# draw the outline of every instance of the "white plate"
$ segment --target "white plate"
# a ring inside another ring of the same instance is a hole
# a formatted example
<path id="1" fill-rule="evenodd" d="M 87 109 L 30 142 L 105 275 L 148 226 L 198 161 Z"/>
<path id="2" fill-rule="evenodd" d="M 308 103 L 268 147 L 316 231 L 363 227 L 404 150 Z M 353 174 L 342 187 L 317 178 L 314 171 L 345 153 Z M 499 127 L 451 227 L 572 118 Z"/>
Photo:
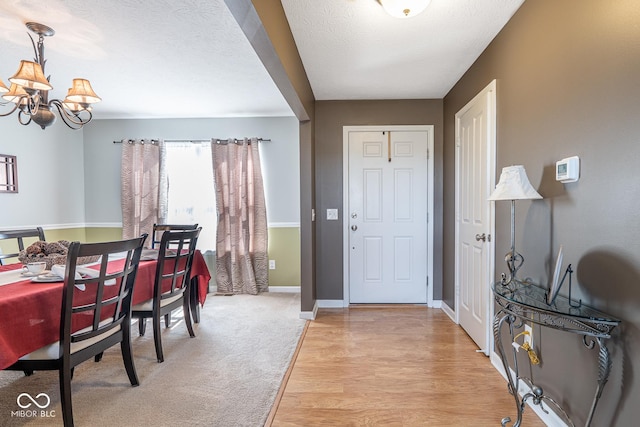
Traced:
<path id="1" fill-rule="evenodd" d="M 26 271 L 22 272 L 21 275 L 23 277 L 34 277 L 45 274 L 50 273 L 48 272 L 50 271 L 46 270 L 40 273 L 33 273 Z"/>
<path id="2" fill-rule="evenodd" d="M 45 274 L 34 277 L 31 280 L 31 282 L 46 283 L 59 282 L 63 282 L 64 279 L 59 276 L 48 273 L 49 274 Z"/>

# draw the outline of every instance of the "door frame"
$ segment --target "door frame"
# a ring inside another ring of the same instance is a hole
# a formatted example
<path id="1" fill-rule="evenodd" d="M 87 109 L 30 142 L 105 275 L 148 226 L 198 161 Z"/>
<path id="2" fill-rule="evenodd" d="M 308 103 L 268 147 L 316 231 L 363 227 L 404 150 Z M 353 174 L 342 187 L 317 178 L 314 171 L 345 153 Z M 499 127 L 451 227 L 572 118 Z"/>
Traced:
<path id="1" fill-rule="evenodd" d="M 413 131 L 427 131 L 427 164 L 428 172 L 427 177 L 428 181 L 427 186 L 427 250 L 429 255 L 427 259 L 427 306 L 433 306 L 433 237 L 434 229 L 433 225 L 434 193 L 434 125 L 384 125 L 368 126 L 343 126 L 343 207 L 342 211 L 343 235 L 343 307 L 349 307 L 350 273 L 349 268 L 350 264 L 349 235 L 347 231 L 349 227 L 348 209 L 349 205 L 349 132 Z"/>
<path id="2" fill-rule="evenodd" d="M 460 262 L 459 258 L 460 238 L 460 219 L 459 204 L 461 187 L 460 186 L 460 117 L 487 95 L 487 111 L 488 115 L 487 138 L 487 183 L 492 191 L 495 187 L 496 163 L 496 124 L 497 120 L 496 101 L 496 80 L 493 80 L 470 101 L 456 113 L 455 118 L 455 273 L 455 322 L 459 325 L 460 299 Z M 486 244 L 488 265 L 486 281 L 490 286 L 495 276 L 495 204 L 489 201 L 488 210 L 489 240 Z M 488 357 L 493 351 L 494 344 L 491 338 L 492 332 L 492 321 L 494 313 L 494 307 L 491 287 L 486 294 L 488 299 L 486 313 L 487 324 L 486 335 L 487 348 L 482 350 Z"/>

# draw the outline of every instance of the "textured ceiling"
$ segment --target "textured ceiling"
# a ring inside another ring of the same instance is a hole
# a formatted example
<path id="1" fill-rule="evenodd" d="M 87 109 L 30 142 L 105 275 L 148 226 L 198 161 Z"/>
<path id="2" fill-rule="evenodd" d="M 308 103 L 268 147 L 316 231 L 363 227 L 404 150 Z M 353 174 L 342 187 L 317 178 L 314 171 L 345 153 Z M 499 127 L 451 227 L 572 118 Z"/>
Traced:
<path id="1" fill-rule="evenodd" d="M 17 71 L 19 60 L 33 58 L 33 51 L 24 22 L 35 21 L 48 25 L 57 32 L 54 36 L 45 39 L 46 74 L 51 76 L 54 98 L 63 98 L 74 77 L 87 77 L 103 101 L 94 107 L 94 118 L 207 117 L 253 116 L 292 116 L 291 111 L 236 22 L 222 0 L 116 0 L 1 0 L 0 5 L 0 76 L 4 82 Z"/>
<path id="2" fill-rule="evenodd" d="M 16 72 L 20 59 L 32 59 L 33 52 L 24 22 L 33 21 L 51 26 L 57 34 L 45 40 L 46 74 L 51 76 L 54 98 L 63 98 L 74 77 L 88 78 L 103 101 L 94 107 L 94 118 L 236 117 L 249 116 L 291 116 L 292 112 L 222 0 L 0 0 L 0 77 L 5 83 Z M 376 0 L 282 0 L 296 42 L 315 95 L 317 99 L 367 99 L 442 98 L 467 69 L 525 0 L 434 0 L 424 13 L 412 19 L 396 19 L 387 15 Z"/>
<path id="3" fill-rule="evenodd" d="M 392 99 L 443 98 L 518 9 L 525 0 L 434 0 L 422 14 L 406 19 L 394 18 L 387 14 L 376 0 L 282 0 L 283 5 L 316 99 L 321 100 L 356 99 Z"/>

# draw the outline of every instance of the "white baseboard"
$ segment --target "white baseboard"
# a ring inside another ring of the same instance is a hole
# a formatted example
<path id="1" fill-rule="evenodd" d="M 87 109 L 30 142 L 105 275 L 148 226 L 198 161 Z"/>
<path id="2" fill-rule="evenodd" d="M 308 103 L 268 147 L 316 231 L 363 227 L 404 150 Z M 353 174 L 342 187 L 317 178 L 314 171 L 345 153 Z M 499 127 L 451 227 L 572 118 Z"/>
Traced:
<path id="1" fill-rule="evenodd" d="M 318 306 L 320 308 L 340 308 L 349 307 L 349 303 L 342 300 L 317 300 Z M 442 304 L 442 300 L 434 300 L 429 308 L 437 308 L 435 309 L 441 308 Z"/>
<path id="2" fill-rule="evenodd" d="M 345 306 L 345 304 L 343 300 L 318 300 L 316 301 L 317 303 L 319 308 L 339 308 L 348 307 L 348 302 Z"/>
<path id="3" fill-rule="evenodd" d="M 300 293 L 300 286 L 269 286 L 269 292 L 292 293 Z"/>
<path id="4" fill-rule="evenodd" d="M 315 319 L 317 315 L 318 305 L 318 301 L 316 300 L 312 311 L 301 311 L 300 314 L 300 319 L 311 320 L 315 320 Z"/>
<path id="5" fill-rule="evenodd" d="M 441 308 L 450 318 L 453 322 L 457 324 L 456 316 L 455 311 L 448 306 L 445 302 L 442 302 L 441 307 Z"/>
<path id="6" fill-rule="evenodd" d="M 568 424 L 547 405 L 545 405 L 549 413 L 545 413 L 541 407 L 532 403 L 532 399 L 527 399 L 527 408 L 533 411 L 547 427 L 568 427 Z M 508 382 L 501 359 L 498 353 L 494 352 L 490 355 L 491 363 L 502 376 Z M 519 381 L 518 393 L 522 398 L 526 393 L 531 392 L 531 388 L 523 381 Z M 517 414 L 514 401 L 513 413 L 509 414 L 505 414 L 505 416 L 510 416 L 513 422 L 517 419 Z M 513 378 L 515 378 L 515 372 L 510 369 Z"/>

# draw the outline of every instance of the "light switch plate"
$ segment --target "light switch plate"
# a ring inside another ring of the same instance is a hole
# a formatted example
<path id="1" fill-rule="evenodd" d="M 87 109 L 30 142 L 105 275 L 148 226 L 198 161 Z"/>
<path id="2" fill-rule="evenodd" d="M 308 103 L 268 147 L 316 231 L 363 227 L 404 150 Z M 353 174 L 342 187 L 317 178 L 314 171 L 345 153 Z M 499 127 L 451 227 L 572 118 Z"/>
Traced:
<path id="1" fill-rule="evenodd" d="M 327 220 L 338 220 L 338 209 L 327 209 Z"/>

